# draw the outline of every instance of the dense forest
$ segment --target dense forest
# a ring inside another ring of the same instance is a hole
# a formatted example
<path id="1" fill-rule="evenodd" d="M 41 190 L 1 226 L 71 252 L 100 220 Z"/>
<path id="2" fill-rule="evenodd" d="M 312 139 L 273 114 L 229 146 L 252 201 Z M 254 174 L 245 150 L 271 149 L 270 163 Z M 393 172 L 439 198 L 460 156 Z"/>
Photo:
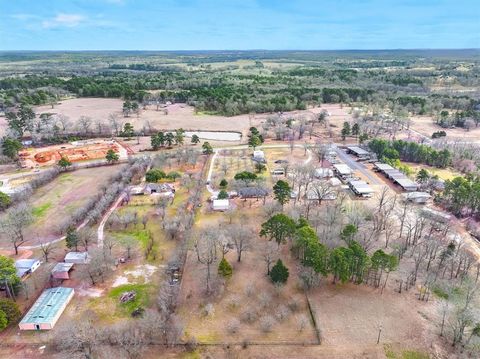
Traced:
<path id="1" fill-rule="evenodd" d="M 66 96 L 91 97 L 113 97 L 142 102 L 186 102 L 195 106 L 197 110 L 230 116 L 244 113 L 276 112 L 304 109 L 310 104 L 331 103 L 362 103 L 391 110 L 400 107 L 411 113 L 439 115 L 442 110 L 448 112 L 455 120 L 453 124 L 462 125 L 466 118 L 473 118 L 478 124 L 479 80 L 478 53 L 464 52 L 392 52 L 278 52 L 249 52 L 161 53 L 52 53 L 35 63 L 36 53 L 0 53 L 0 109 L 12 107 L 17 104 L 36 105 L 50 103 Z M 461 89 L 452 92 L 453 87 Z"/>

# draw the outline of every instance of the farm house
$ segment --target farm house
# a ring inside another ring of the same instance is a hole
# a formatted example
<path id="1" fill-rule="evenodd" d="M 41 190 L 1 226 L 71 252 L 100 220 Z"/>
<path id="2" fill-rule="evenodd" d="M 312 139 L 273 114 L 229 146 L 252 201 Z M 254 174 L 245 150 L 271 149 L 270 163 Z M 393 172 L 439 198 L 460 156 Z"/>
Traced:
<path id="1" fill-rule="evenodd" d="M 74 288 L 58 287 L 47 289 L 43 292 L 24 317 L 19 324 L 20 330 L 52 330 L 59 318 L 74 295 Z"/>

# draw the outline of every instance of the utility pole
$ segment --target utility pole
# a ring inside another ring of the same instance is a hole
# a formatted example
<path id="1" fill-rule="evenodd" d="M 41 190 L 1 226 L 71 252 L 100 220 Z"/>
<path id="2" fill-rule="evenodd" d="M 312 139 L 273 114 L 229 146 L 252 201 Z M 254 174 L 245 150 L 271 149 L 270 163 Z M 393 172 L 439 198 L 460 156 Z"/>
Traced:
<path id="1" fill-rule="evenodd" d="M 380 325 L 379 328 L 378 336 L 377 339 L 377 343 L 375 344 L 379 344 L 382 330 L 382 325 Z"/>

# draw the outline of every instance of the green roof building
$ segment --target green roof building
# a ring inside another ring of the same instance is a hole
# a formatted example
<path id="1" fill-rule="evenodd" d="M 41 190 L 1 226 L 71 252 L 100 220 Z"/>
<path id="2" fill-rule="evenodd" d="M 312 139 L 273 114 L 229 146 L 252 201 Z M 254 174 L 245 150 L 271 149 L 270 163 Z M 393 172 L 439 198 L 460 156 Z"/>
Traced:
<path id="1" fill-rule="evenodd" d="M 22 330 L 48 330 L 52 329 L 68 304 L 73 297 L 74 293 L 74 288 L 58 287 L 47 289 L 43 292 L 24 317 L 19 324 L 19 328 Z"/>

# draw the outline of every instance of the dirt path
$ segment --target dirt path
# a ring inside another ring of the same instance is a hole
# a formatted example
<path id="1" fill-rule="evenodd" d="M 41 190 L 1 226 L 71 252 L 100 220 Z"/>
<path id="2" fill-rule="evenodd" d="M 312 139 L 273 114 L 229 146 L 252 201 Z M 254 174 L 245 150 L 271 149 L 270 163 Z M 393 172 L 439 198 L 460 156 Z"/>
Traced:
<path id="1" fill-rule="evenodd" d="M 104 227 L 106 223 L 112 214 L 118 207 L 124 199 L 126 195 L 123 191 L 118 198 L 104 215 L 101 221 L 97 230 L 97 246 L 101 248 L 103 248 L 104 236 Z"/>

